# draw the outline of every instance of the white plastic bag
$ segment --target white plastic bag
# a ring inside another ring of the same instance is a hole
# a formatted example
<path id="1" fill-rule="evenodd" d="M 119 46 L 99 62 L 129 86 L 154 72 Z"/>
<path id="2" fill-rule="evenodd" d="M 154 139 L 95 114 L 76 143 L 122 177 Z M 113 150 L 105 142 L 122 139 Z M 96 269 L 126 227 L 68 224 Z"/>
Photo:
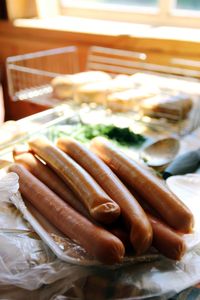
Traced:
<path id="1" fill-rule="evenodd" d="M 79 269 L 79 267 L 75 265 L 69 265 L 60 261 L 52 252 L 33 230 L 16 208 L 11 204 L 10 198 L 17 193 L 19 187 L 18 180 L 18 176 L 14 173 L 10 173 L 0 178 L 0 257 L 0 286 L 5 285 L 15 285 L 22 288 L 32 290 L 36 289 L 42 285 L 51 283 L 61 278 L 68 276 L 70 277 L 70 282 L 83 276 L 88 271 L 85 269 Z"/>

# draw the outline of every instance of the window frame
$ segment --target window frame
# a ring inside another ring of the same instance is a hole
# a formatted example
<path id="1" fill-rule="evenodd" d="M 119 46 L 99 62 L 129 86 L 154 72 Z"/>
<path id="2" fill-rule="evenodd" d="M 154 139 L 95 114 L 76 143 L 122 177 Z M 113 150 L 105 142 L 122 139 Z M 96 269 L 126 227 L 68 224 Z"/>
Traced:
<path id="1" fill-rule="evenodd" d="M 127 5 L 121 6 L 115 5 L 101 4 L 93 7 L 93 8 L 81 5 L 81 3 L 77 4 L 77 1 L 69 0 L 63 0 L 66 2 L 65 7 L 62 4 L 62 0 L 59 1 L 60 7 L 60 13 L 61 15 L 86 18 L 117 21 L 128 22 L 136 23 L 149 24 L 157 26 L 175 26 L 196 28 L 200 28 L 200 12 L 190 10 L 186 10 L 174 9 L 176 0 L 158 0 L 158 8 L 148 7 L 148 9 L 145 7 L 137 7 L 131 8 Z"/>

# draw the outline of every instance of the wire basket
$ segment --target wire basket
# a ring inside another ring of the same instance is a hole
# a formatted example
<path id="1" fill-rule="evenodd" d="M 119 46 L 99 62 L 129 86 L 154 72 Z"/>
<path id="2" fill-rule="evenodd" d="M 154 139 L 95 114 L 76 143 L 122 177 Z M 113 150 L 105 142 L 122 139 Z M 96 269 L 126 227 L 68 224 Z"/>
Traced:
<path id="1" fill-rule="evenodd" d="M 200 80 L 200 63 L 194 60 L 189 60 L 181 58 L 172 58 L 169 62 L 169 66 L 156 64 L 153 64 L 149 62 L 151 58 L 150 56 L 143 52 L 137 52 L 118 49 L 109 48 L 96 46 L 90 46 L 88 53 L 86 69 L 91 70 L 98 70 L 105 71 L 114 75 L 121 74 L 126 74 L 130 75 L 135 73 L 144 71 L 150 74 L 160 74 L 169 76 L 177 78 L 184 77 L 190 80 Z"/>
<path id="2" fill-rule="evenodd" d="M 94 46 L 89 48 L 86 63 L 86 70 L 93 70 L 104 71 L 108 73 L 113 77 L 120 74 L 132 75 L 139 72 L 148 76 L 143 82 L 135 80 L 135 88 L 143 86 L 150 81 L 150 85 L 154 85 L 158 87 L 162 93 L 173 94 L 179 92 L 189 95 L 192 100 L 192 109 L 187 118 L 183 119 L 183 111 L 181 106 L 178 111 L 175 117 L 168 112 L 148 117 L 142 114 L 140 109 L 130 111 L 129 116 L 137 121 L 145 124 L 150 127 L 159 128 L 165 127 L 170 131 L 185 134 L 200 126 L 200 70 L 191 68 L 196 64 L 183 59 L 173 58 L 171 62 L 171 66 L 157 65 L 149 63 L 150 59 L 146 53 Z M 67 47 L 49 50 L 11 57 L 7 58 L 7 70 L 10 96 L 14 101 L 25 100 L 51 107 L 55 106 L 61 103 L 61 99 L 56 99 L 52 92 L 51 80 L 55 77 L 64 74 L 71 74 L 80 72 L 78 50 L 76 46 L 69 46 Z"/>
<path id="3" fill-rule="evenodd" d="M 51 97 L 52 92 L 52 88 L 50 83 L 53 78 L 62 74 L 70 74 L 75 73 L 79 71 L 78 54 L 77 47 L 73 46 L 67 46 L 69 47 L 60 48 L 21 55 L 10 57 L 8 57 L 6 62 L 7 68 L 7 73 L 9 92 L 10 97 L 13 101 L 24 100 L 32 101 L 41 104 L 39 103 L 50 106 L 55 106 L 57 103 L 57 101 Z"/>
<path id="4" fill-rule="evenodd" d="M 149 63 L 150 59 L 147 54 L 138 52 L 128 51 L 117 49 L 113 49 L 95 46 L 92 46 L 89 50 L 88 54 L 87 67 L 88 70 L 99 70 L 107 72 L 114 76 L 118 74 L 126 74 L 128 75 L 137 74 L 135 82 L 135 88 L 150 86 L 154 86 L 159 89 L 160 93 L 170 95 L 173 97 L 177 94 L 190 98 L 192 102 L 192 107 L 186 119 L 183 105 L 176 108 L 175 114 L 169 111 L 154 112 L 153 116 L 147 117 L 140 108 L 135 111 L 131 111 L 131 115 L 135 120 L 155 129 L 166 129 L 170 132 L 177 133 L 180 135 L 184 135 L 194 130 L 200 126 L 200 68 L 198 68 L 199 64 L 195 61 L 175 57 L 171 59 L 169 66 L 153 64 Z"/>

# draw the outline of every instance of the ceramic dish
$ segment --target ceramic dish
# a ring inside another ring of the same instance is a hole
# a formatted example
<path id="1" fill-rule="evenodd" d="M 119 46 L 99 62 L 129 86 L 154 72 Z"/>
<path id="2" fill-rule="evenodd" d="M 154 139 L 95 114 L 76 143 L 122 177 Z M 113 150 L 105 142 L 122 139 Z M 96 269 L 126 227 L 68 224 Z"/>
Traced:
<path id="1" fill-rule="evenodd" d="M 172 192 L 187 206 L 189 207 L 192 212 L 194 216 L 195 222 L 195 231 L 199 231 L 200 233 L 200 218 L 199 214 L 200 208 L 200 174 L 188 174 L 186 175 L 172 176 L 167 179 L 166 181 L 167 185 Z"/>

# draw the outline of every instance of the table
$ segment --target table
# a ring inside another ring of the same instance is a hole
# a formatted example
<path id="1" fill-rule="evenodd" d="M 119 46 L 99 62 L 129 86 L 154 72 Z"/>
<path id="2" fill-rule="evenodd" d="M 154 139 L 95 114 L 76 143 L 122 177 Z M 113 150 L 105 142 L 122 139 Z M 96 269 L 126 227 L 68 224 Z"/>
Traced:
<path id="1" fill-rule="evenodd" d="M 65 287 L 65 279 L 61 279 L 58 283 L 53 283 L 50 285 L 43 286 L 39 289 L 31 292 L 22 290 L 13 286 L 5 287 L 0 289 L 0 299 L 12 299 L 12 300 L 19 299 L 36 299 L 40 297 L 40 299 L 55 299 L 53 300 L 62 299 L 72 299 L 72 297 L 79 297 L 80 300 L 84 294 L 84 299 L 94 299 L 94 293 L 96 292 L 91 290 L 91 286 L 95 287 L 95 283 L 90 276 L 82 281 L 80 280 L 78 281 L 79 287 L 78 289 L 71 288 L 66 294 L 65 290 L 64 292 L 63 283 Z M 195 300 L 200 299 L 200 284 L 183 291 L 177 295 L 171 298 L 171 300 Z M 199 142 L 200 133 L 200 129 L 185 138 L 183 140 L 184 149 L 186 149 L 188 144 L 188 150 L 192 150 L 192 147 L 196 147 Z M 95 300 L 103 300 L 103 294 L 106 300 L 112 292 L 109 286 L 105 287 L 104 280 L 103 281 L 104 275 L 103 273 L 99 281 L 100 287 L 102 284 L 102 294 L 96 295 Z M 63 295 L 63 298 L 51 298 L 58 292 L 60 296 Z M 49 293 L 48 298 L 41 298 L 46 294 L 44 293 Z M 9 298 L 6 296 L 12 294 L 13 298 Z M 93 292 L 93 297 L 90 297 L 92 292 Z M 116 293 L 119 297 L 121 295 Z M 77 286 L 74 283 L 73 286 Z"/>

